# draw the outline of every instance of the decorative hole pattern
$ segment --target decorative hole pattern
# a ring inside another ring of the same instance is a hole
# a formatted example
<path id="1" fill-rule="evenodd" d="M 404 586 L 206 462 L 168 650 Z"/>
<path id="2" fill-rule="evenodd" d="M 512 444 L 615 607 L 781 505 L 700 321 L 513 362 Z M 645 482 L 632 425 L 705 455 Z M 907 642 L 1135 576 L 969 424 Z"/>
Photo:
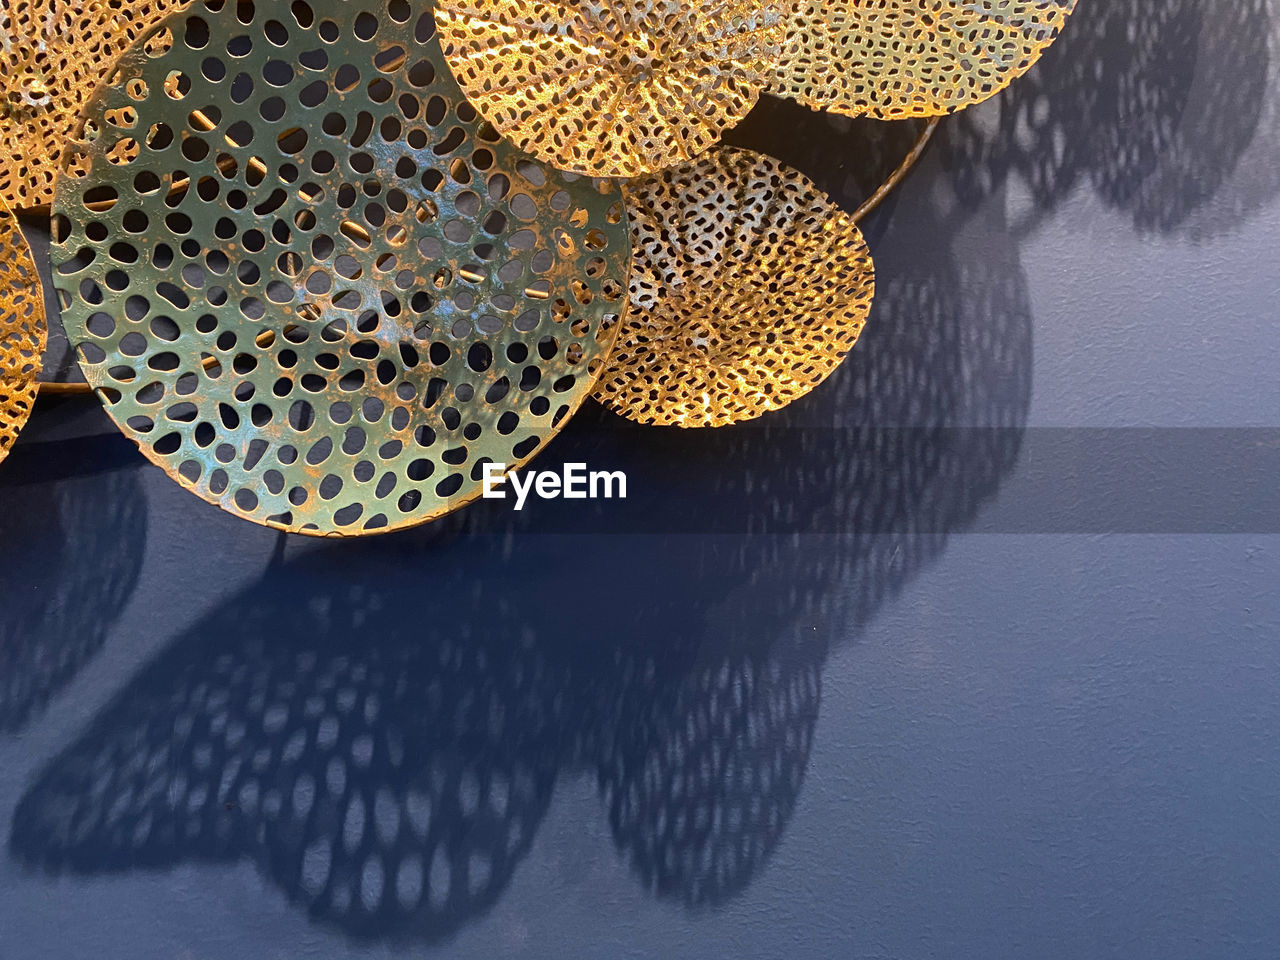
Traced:
<path id="1" fill-rule="evenodd" d="M 87 0 L 6 0 L 0 15 L 0 196 L 14 209 L 45 208 L 53 202 L 55 172 L 64 144 L 72 138 L 81 109 L 121 53 L 138 38 L 183 4 L 177 0 Z"/>
<path id="2" fill-rule="evenodd" d="M 649 891 L 695 908 L 723 904 L 760 875 L 790 822 L 802 789 L 819 709 L 825 643 L 776 640 L 764 651 L 719 650 L 720 629 L 691 633 L 685 643 L 635 644 L 652 636 L 644 628 L 585 651 L 528 613 L 551 582 L 544 576 L 478 578 L 470 561 L 431 576 L 432 591 L 422 590 L 423 573 L 379 556 L 363 555 L 351 586 L 329 559 L 279 568 L 272 578 L 222 603 L 137 673 L 121 696 L 40 773 L 13 811 L 10 854 L 25 867 L 70 877 L 203 863 L 249 862 L 310 920 L 366 941 L 385 941 L 395 954 L 448 937 L 494 907 L 532 851 L 559 782 L 596 776 L 612 831 L 583 827 L 603 844 L 607 831 Z M 666 585 L 689 573 L 691 557 L 680 555 L 657 574 Z M 649 603 L 634 612 L 645 625 L 673 622 Z M 763 612 L 767 628 L 793 616 L 790 603 Z M 515 570 L 521 562 L 494 554 L 488 569 Z M 582 571 L 593 589 L 607 581 L 605 571 Z M 719 552 L 717 562 L 742 563 Z"/>
<path id="3" fill-rule="evenodd" d="M 659 703 L 632 706 L 624 720 L 632 749 L 616 753 L 600 766 L 599 779 L 615 840 L 646 885 L 660 897 L 677 898 L 692 908 L 721 905 L 746 888 L 771 855 L 792 817 L 808 765 L 821 697 L 821 664 L 764 663 L 734 659 L 715 669 L 693 671 L 671 689 L 661 690 Z"/>
<path id="4" fill-rule="evenodd" d="M 148 505 L 141 485 L 143 474 L 136 470 L 90 470 L 73 476 L 53 458 L 39 457 L 23 478 L 26 482 L 4 484 L 4 514 L 0 519 L 0 540 L 22 563 L 11 563 L 4 579 L 4 614 L 0 619 L 0 737 L 21 732 L 40 717 L 100 651 L 136 589 L 146 544 Z M 81 447 L 72 457 L 86 454 Z"/>
<path id="5" fill-rule="evenodd" d="M 445 55 L 469 100 L 508 138 L 559 168 L 600 176 L 634 176 L 683 162 L 711 147 L 755 105 L 786 34 L 786 14 L 795 0 L 747 3 L 742 0 L 624 0 L 607 3 L 567 3 L 542 0 L 440 0 L 436 14 Z"/>
<path id="6" fill-rule="evenodd" d="M 351 534 L 379 532 L 431 520 L 479 496 L 487 463 L 523 464 L 541 448 L 591 391 L 625 305 L 630 249 L 622 195 L 615 185 L 557 174 L 503 143 L 466 103 L 441 60 L 430 12 L 414 13 L 405 1 L 361 2 L 336 7 L 206 3 L 168 23 L 177 41 L 167 53 L 132 49 L 87 112 L 84 141 L 68 149 L 53 218 L 55 275 L 70 335 L 87 376 L 117 422 L 147 456 L 200 496 L 248 519 L 295 532 Z"/>
<path id="7" fill-rule="evenodd" d="M 817 108 L 851 116 L 869 115 L 885 119 L 944 115 L 989 98 L 1031 68 L 1056 37 L 1076 0 L 802 0 L 791 23 L 784 54 L 779 58 L 768 91 Z"/>
<path id="8" fill-rule="evenodd" d="M 595 397 L 621 415 L 646 424 L 689 427 L 718 426 L 754 418 L 784 406 L 812 390 L 837 368 L 861 334 L 874 294 L 874 265 L 856 223 L 804 177 L 766 156 L 724 146 L 688 164 L 629 184 L 626 189 L 635 253 L 630 290 L 631 308 Z"/>
<path id="9" fill-rule="evenodd" d="M 304 649 L 293 626 L 266 627 L 260 609 L 241 611 L 232 630 L 252 631 L 213 659 L 187 654 L 168 676 L 170 694 L 157 703 L 154 676 L 76 751 L 77 770 L 58 773 L 46 787 L 68 800 L 66 806 L 23 813 L 24 826 L 53 831 L 55 845 L 71 847 L 92 835 L 96 850 L 127 851 L 130 865 L 169 865 L 183 853 L 213 861 L 255 860 L 295 904 L 358 937 L 420 934 L 427 940 L 447 935 L 498 900 L 531 845 L 552 796 L 556 754 L 529 748 L 546 743 L 551 732 L 535 674 L 503 674 L 485 664 L 489 639 L 460 636 L 446 645 L 430 633 L 417 644 L 368 636 L 372 656 L 350 631 L 343 651 L 331 638 Z M 360 596 L 345 598 L 360 610 Z"/>
<path id="10" fill-rule="evenodd" d="M 47 336 L 43 298 L 38 274 L 32 255 L 15 217 L 0 200 L 0 460 L 4 459 L 29 416 L 34 404 Z"/>

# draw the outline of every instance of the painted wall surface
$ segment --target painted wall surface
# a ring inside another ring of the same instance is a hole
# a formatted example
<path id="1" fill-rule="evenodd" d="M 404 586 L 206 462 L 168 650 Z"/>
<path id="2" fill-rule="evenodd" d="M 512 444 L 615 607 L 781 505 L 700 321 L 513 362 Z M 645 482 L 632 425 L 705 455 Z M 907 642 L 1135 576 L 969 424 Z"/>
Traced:
<path id="1" fill-rule="evenodd" d="M 89 402 L 44 404 L 0 477 L 0 960 L 215 960 L 422 957 L 852 958 L 1015 957 L 1145 960 L 1274 958 L 1280 938 L 1280 326 L 1280 10 L 1266 0 L 1083 0 L 1065 37 L 1018 88 L 944 126 L 920 169 L 866 228 L 878 265 L 878 302 L 864 338 L 840 373 L 805 402 L 766 421 L 706 437 L 631 430 L 598 410 L 578 417 L 543 460 L 628 471 L 631 497 L 624 504 L 534 504 L 520 517 L 493 503 L 431 529 L 357 545 L 286 539 L 218 513 L 142 462 Z M 844 200 L 855 195 L 868 127 L 766 102 L 737 137 L 800 167 Z"/>

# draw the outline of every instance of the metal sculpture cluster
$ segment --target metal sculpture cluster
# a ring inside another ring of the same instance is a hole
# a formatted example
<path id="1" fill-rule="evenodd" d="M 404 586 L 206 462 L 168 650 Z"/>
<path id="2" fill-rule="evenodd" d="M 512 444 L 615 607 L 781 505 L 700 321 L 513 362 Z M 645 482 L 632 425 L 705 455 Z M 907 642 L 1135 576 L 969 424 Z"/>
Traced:
<path id="1" fill-rule="evenodd" d="M 588 395 L 641 423 L 706 428 L 752 419 L 801 397 L 832 373 L 856 343 L 874 297 L 874 267 L 856 222 L 803 177 L 769 157 L 715 145 L 766 91 L 839 113 L 878 117 L 939 116 L 988 97 L 1029 68 L 1056 35 L 1075 0 L 879 0 L 875 3 L 475 0 L 355 0 L 340 3 L 120 0 L 67 7 L 59 0 L 23 0 L 0 21 L 5 97 L 0 107 L 0 200 L 21 211 L 52 207 L 51 269 L 64 323 L 90 386 L 142 452 L 194 493 L 242 517 L 296 533 L 352 535 L 383 532 L 432 520 L 477 498 L 489 463 L 521 467 L 553 437 Z M 12 214 L 0 218 L 3 252 L 0 458 L 31 407 L 45 326 L 38 277 Z"/>

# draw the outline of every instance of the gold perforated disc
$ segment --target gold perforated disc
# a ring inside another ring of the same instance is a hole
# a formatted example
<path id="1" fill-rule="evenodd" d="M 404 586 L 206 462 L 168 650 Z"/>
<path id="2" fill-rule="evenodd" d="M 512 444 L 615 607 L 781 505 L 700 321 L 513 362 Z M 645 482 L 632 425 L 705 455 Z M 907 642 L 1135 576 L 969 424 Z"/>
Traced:
<path id="1" fill-rule="evenodd" d="M 118 57 L 134 40 L 183 4 L 178 0 L 5 0 L 0 22 L 0 196 L 14 209 L 45 207 L 52 203 L 54 174 L 64 144 L 71 137 L 83 105 Z"/>
<path id="2" fill-rule="evenodd" d="M 769 82 L 769 92 L 821 109 L 852 116 L 867 115 L 888 119 L 943 115 L 989 98 L 1028 70 L 1055 38 L 1076 0 L 802 0 L 789 30 L 785 49 Z"/>
<path id="3" fill-rule="evenodd" d="M 462 96 L 441 58 L 429 10 L 402 0 L 350 0 L 337 4 L 227 3 L 207 0 L 167 24 L 175 39 L 170 51 L 133 47 L 87 109 L 85 139 L 68 147 L 55 201 L 53 261 L 66 326 L 87 377 L 113 417 L 145 454 L 195 493 L 240 516 L 293 532 L 352 535 L 387 531 L 434 519 L 480 496 L 488 464 L 522 465 L 550 440 L 593 387 L 625 304 L 630 248 L 622 194 L 615 184 L 558 174 L 501 141 Z"/>
<path id="4" fill-rule="evenodd" d="M 723 146 L 683 166 L 630 183 L 626 188 L 635 255 L 630 290 L 631 308 L 594 397 L 622 415 L 645 424 L 690 427 L 717 426 L 751 419 L 782 407 L 812 390 L 836 369 L 860 335 L 874 295 L 873 262 L 854 219 L 833 205 L 810 181 L 769 157 Z"/>
<path id="5" fill-rule="evenodd" d="M 690 159 L 716 143 L 723 132 L 746 115 L 757 100 L 785 36 L 785 13 L 795 0 L 588 0 L 584 2 L 549 2 L 545 0 L 438 0 L 436 14 L 445 55 L 467 97 L 505 136 L 556 167 L 598 176 L 635 176 Z"/>
<path id="6" fill-rule="evenodd" d="M 0 200 L 0 460 L 4 459 L 31 412 L 38 388 L 37 383 L 47 336 L 43 298 L 39 278 L 32 255 L 15 217 Z"/>

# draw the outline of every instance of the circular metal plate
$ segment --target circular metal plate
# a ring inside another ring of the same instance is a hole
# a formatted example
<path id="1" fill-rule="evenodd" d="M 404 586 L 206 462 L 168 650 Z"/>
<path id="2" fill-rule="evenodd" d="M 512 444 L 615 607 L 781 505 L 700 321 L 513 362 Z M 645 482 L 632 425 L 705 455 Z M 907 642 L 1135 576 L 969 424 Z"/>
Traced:
<path id="1" fill-rule="evenodd" d="M 821 109 L 852 116 L 869 115 L 885 119 L 943 115 L 987 99 L 1027 71 L 1054 40 L 1076 0 L 802 0 L 790 27 L 787 43 L 769 84 L 769 92 Z"/>
<path id="2" fill-rule="evenodd" d="M 874 270 L 869 252 L 853 218 L 836 207 L 806 178 L 768 157 L 732 148 L 719 148 L 690 163 L 627 185 L 627 199 L 635 250 L 630 290 L 631 308 L 594 397 L 625 417 L 647 424 L 689 427 L 717 426 L 750 419 L 782 407 L 812 390 L 836 369 L 861 334 L 874 294 Z"/>
<path id="3" fill-rule="evenodd" d="M 52 204 L 55 172 L 63 146 L 72 135 L 82 107 L 118 57 L 135 39 L 182 5 L 180 0 L 88 0 L 82 4 L 60 0 L 6 0 L 0 19 L 0 196 L 14 209 L 44 208 Z"/>
<path id="4" fill-rule="evenodd" d="M 508 138 L 559 168 L 600 176 L 635 176 L 687 160 L 717 143 L 722 133 L 742 119 L 756 102 L 786 34 L 785 12 L 793 0 L 760 3 L 737 0 L 623 0 L 607 3 L 570 3 L 541 0 L 439 0 L 436 13 L 446 57 L 469 100 Z"/>
<path id="5" fill-rule="evenodd" d="M 621 193 L 613 185 L 558 175 L 501 142 L 462 97 L 440 56 L 430 16 L 402 0 L 327 6 L 211 3 L 192 7 L 169 24 L 176 41 L 168 53 L 132 49 L 88 109 L 83 141 L 68 149 L 55 207 L 54 269 L 68 329 L 88 378 L 117 422 L 148 456 L 200 496 L 248 519 L 299 533 L 377 533 L 434 519 L 480 495 L 486 463 L 522 464 L 543 446 L 589 392 L 618 329 L 631 252 Z"/>
<path id="6" fill-rule="evenodd" d="M 0 461 L 5 458 L 33 408 L 38 388 L 37 382 L 47 338 L 43 297 L 40 281 L 32 255 L 15 217 L 0 200 Z"/>

